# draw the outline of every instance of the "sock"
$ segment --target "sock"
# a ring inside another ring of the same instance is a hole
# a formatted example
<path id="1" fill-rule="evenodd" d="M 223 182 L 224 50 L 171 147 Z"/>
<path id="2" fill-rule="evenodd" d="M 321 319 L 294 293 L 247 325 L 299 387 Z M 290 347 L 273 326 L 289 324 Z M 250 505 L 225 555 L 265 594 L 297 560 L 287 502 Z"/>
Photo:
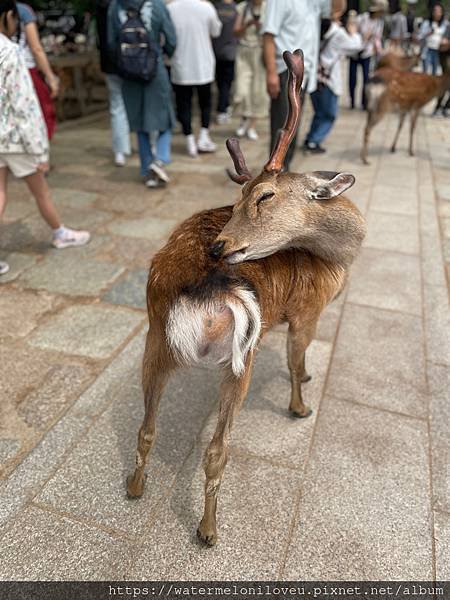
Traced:
<path id="1" fill-rule="evenodd" d="M 54 238 L 61 237 L 64 233 L 66 229 L 64 225 L 62 223 L 59 228 L 51 230 L 53 231 L 53 236 Z"/>

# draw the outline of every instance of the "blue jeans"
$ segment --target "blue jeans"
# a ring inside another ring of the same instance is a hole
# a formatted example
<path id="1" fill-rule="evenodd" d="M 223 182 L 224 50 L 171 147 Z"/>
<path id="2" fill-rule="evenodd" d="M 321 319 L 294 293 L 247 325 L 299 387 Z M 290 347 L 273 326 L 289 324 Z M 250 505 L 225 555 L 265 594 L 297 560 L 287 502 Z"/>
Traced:
<path id="1" fill-rule="evenodd" d="M 436 75 L 437 70 L 440 63 L 439 58 L 439 52 L 438 50 L 427 48 L 425 56 L 423 60 L 423 69 L 424 73 L 428 73 L 430 66 L 431 68 L 432 75 Z"/>
<path id="2" fill-rule="evenodd" d="M 148 172 L 150 164 L 155 160 L 160 160 L 165 164 L 169 164 L 171 157 L 170 157 L 172 133 L 171 128 L 163 132 L 157 132 L 158 136 L 153 150 L 150 133 L 142 131 L 137 132 L 137 136 L 141 168 L 141 175 L 145 176 Z"/>
<path id="3" fill-rule="evenodd" d="M 330 131 L 336 118 L 338 109 L 338 97 L 329 87 L 324 85 L 319 88 L 310 95 L 314 110 L 314 115 L 306 141 L 315 144 L 319 144 L 323 141 Z"/>
<path id="4" fill-rule="evenodd" d="M 111 74 L 107 74 L 106 79 L 109 95 L 109 107 L 111 123 L 112 137 L 112 145 L 114 153 L 122 153 L 127 155 L 131 154 L 130 141 L 130 134 L 128 120 L 122 95 L 122 88 L 123 80 L 117 75 Z"/>

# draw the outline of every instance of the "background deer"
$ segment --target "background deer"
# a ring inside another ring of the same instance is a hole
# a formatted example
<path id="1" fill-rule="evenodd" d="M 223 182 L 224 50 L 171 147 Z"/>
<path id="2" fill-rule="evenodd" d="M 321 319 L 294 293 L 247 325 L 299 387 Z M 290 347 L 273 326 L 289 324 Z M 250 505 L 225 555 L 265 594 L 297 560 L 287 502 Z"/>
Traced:
<path id="1" fill-rule="evenodd" d="M 412 56 L 406 56 L 397 52 L 389 51 L 383 55 L 377 65 L 377 69 L 386 68 L 390 68 L 399 70 L 404 71 L 409 71 L 419 64 L 420 60 L 420 54 L 416 54 Z"/>
<path id="2" fill-rule="evenodd" d="M 209 546 L 217 541 L 216 516 L 217 497 L 228 455 L 228 441 L 233 420 L 244 400 L 250 380 L 255 350 L 262 335 L 277 323 L 287 321 L 289 325 L 287 349 L 292 388 L 289 409 L 294 417 L 307 417 L 311 411 L 303 402 L 301 384 L 308 379 L 305 369 L 305 352 L 314 335 L 319 316 L 326 305 L 340 293 L 346 281 L 349 267 L 359 250 L 365 231 L 363 218 L 355 206 L 340 194 L 354 183 L 354 177 L 346 173 L 314 172 L 300 174 L 282 173 L 283 160 L 298 123 L 300 108 L 299 92 L 303 75 L 303 54 L 298 51 L 283 55 L 290 72 L 288 87 L 290 110 L 287 120 L 269 160 L 259 175 L 254 179 L 247 168 L 237 140 L 228 140 L 227 145 L 237 171 L 231 179 L 244 185 L 241 198 L 236 205 L 201 212 L 188 219 L 175 229 L 164 248 L 153 258 L 147 288 L 149 326 L 143 363 L 143 385 L 145 401 L 145 416 L 138 435 L 135 472 L 128 480 L 128 496 L 140 497 L 144 491 L 146 457 L 155 440 L 155 419 L 160 398 L 169 376 L 177 367 L 202 363 L 220 366 L 223 372 L 217 428 L 204 456 L 204 468 L 206 476 L 204 514 L 197 532 L 200 539 Z"/>
<path id="3" fill-rule="evenodd" d="M 399 124 L 391 148 L 391 152 L 395 152 L 397 143 L 406 115 L 410 112 L 411 118 L 409 148 L 409 154 L 413 157 L 413 137 L 418 116 L 422 107 L 435 97 L 439 97 L 450 89 L 450 74 L 445 74 L 441 76 L 432 76 L 424 73 L 404 72 L 389 68 L 378 69 L 366 85 L 367 103 L 367 121 L 365 129 L 361 157 L 364 164 L 369 164 L 367 158 L 369 138 L 371 130 L 382 118 L 389 111 L 399 111 Z"/>

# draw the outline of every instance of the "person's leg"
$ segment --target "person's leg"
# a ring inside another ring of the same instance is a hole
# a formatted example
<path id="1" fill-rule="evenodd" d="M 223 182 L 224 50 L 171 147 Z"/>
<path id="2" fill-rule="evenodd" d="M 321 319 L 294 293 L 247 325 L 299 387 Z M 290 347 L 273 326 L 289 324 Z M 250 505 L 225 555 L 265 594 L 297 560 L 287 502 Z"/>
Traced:
<path id="1" fill-rule="evenodd" d="M 216 80 L 218 91 L 218 99 L 217 112 L 220 114 L 226 112 L 228 105 L 227 99 L 226 84 L 226 61 L 220 60 L 216 60 Z"/>
<path id="2" fill-rule="evenodd" d="M 175 91 L 176 101 L 177 117 L 182 126 L 183 134 L 187 136 L 192 134 L 192 98 L 193 86 L 177 84 L 173 86 Z"/>
<path id="3" fill-rule="evenodd" d="M 61 227 L 61 221 L 56 208 L 52 200 L 50 190 L 42 171 L 37 171 L 23 178 L 36 201 L 38 208 L 42 216 L 47 223 L 54 231 Z"/>
<path id="4" fill-rule="evenodd" d="M 361 59 L 361 63 L 363 74 L 363 81 L 362 94 L 361 103 L 364 110 L 367 108 L 366 93 L 366 85 L 369 79 L 370 64 L 371 58 L 370 57 Z"/>
<path id="5" fill-rule="evenodd" d="M 163 132 L 160 132 L 156 143 L 156 159 L 167 165 L 171 162 L 171 147 L 172 135 L 172 131 L 170 128 Z"/>
<path id="6" fill-rule="evenodd" d="M 211 97 L 211 85 L 209 84 L 202 85 L 196 86 L 197 88 L 198 99 L 201 113 L 201 127 L 204 129 L 208 129 L 210 124 L 211 104 L 212 104 Z"/>
<path id="7" fill-rule="evenodd" d="M 138 147 L 140 159 L 140 173 L 143 178 L 148 174 L 149 167 L 153 160 L 153 154 L 151 145 L 150 134 L 144 131 L 138 131 L 137 134 Z"/>
<path id="8" fill-rule="evenodd" d="M 270 143 L 270 152 L 272 152 L 277 140 L 279 130 L 283 128 L 288 114 L 289 106 L 288 98 L 286 92 L 286 85 L 288 77 L 288 70 L 279 75 L 280 81 L 280 92 L 277 98 L 271 100 L 270 113 L 271 136 Z M 298 126 L 288 149 L 284 163 L 285 170 L 288 170 L 294 154 L 297 142 Z M 304 99 L 305 90 L 307 86 L 307 82 L 305 80 L 301 93 L 302 103 Z"/>
<path id="9" fill-rule="evenodd" d="M 306 144 L 313 143 L 315 144 L 318 143 L 318 132 L 320 128 L 322 113 L 321 106 L 322 108 L 322 88 L 318 89 L 309 95 L 312 103 L 314 112 L 309 131 L 306 137 L 305 142 Z"/>
<path id="10" fill-rule="evenodd" d="M 0 220 L 1 220 L 5 210 L 7 198 L 7 187 L 8 169 L 5 165 L 0 168 Z"/>
<path id="11" fill-rule="evenodd" d="M 433 76 L 437 74 L 438 64 L 439 66 L 439 54 L 438 50 L 431 50 L 431 56 L 432 74 Z"/>
<path id="12" fill-rule="evenodd" d="M 351 108 L 354 109 L 355 107 L 355 92 L 357 80 L 357 72 L 358 60 L 351 58 L 349 60 L 349 91 L 351 103 Z"/>
<path id="13" fill-rule="evenodd" d="M 225 108 L 224 112 L 227 112 L 229 107 L 230 101 L 230 92 L 231 88 L 235 75 L 235 61 L 224 61 L 224 82 L 223 86 L 224 88 L 223 92 L 224 98 L 224 108 Z"/>
<path id="14" fill-rule="evenodd" d="M 130 134 L 128 120 L 122 94 L 122 90 L 123 80 L 117 75 L 109 74 L 105 76 L 108 89 L 109 99 L 109 108 L 111 124 L 112 138 L 112 147 L 115 154 L 120 153 L 126 155 L 131 154 L 130 139 Z"/>

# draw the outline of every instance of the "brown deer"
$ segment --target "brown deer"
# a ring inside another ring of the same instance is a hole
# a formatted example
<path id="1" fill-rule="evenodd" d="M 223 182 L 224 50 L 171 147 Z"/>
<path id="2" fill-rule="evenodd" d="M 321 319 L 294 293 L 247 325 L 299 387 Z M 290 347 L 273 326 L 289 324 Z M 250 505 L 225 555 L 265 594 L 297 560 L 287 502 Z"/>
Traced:
<path id="1" fill-rule="evenodd" d="M 418 54 L 411 56 L 402 55 L 396 52 L 389 51 L 382 56 L 377 66 L 377 70 L 383 68 L 390 68 L 399 70 L 404 71 L 409 71 L 419 64 L 420 60 L 420 54 Z"/>
<path id="2" fill-rule="evenodd" d="M 409 112 L 411 116 L 409 148 L 409 154 L 413 157 L 413 137 L 418 116 L 422 107 L 435 97 L 439 97 L 450 89 L 450 73 L 439 76 L 432 76 L 424 73 L 404 72 L 389 68 L 384 68 L 376 71 L 374 75 L 366 85 L 367 103 L 367 121 L 365 129 L 361 157 L 364 164 L 369 164 L 367 158 L 369 138 L 371 130 L 382 118 L 389 111 L 399 111 L 399 124 L 391 148 L 391 152 L 395 152 L 397 142 L 406 116 Z"/>
<path id="3" fill-rule="evenodd" d="M 201 212 L 188 219 L 175 229 L 164 248 L 153 257 L 147 288 L 149 326 L 143 363 L 143 385 L 145 401 L 145 416 L 138 435 L 135 473 L 128 478 L 128 495 L 133 498 L 140 497 L 144 491 L 146 457 L 155 440 L 155 419 L 160 398 L 169 376 L 177 367 L 198 364 L 220 365 L 223 374 L 217 427 L 205 454 L 204 467 L 206 476 L 204 513 L 197 532 L 199 539 L 211 547 L 217 540 L 216 517 L 217 497 L 228 455 L 228 440 L 233 420 L 243 403 L 250 380 L 255 351 L 261 337 L 278 322 L 289 322 L 287 349 L 292 388 L 289 410 L 294 417 L 308 417 L 312 411 L 303 403 L 301 384 L 309 379 L 305 369 L 305 352 L 314 335 L 318 319 L 325 306 L 340 293 L 347 279 L 349 267 L 357 254 L 365 234 L 364 220 L 356 207 L 340 194 L 354 184 L 354 177 L 349 173 L 314 172 L 299 174 L 282 172 L 283 160 L 298 123 L 300 111 L 300 88 L 303 75 L 303 54 L 298 50 L 293 54 L 285 51 L 284 58 L 290 72 L 288 86 L 290 106 L 288 117 L 269 160 L 259 175 L 254 177 L 250 174 L 236 139 L 227 140 L 227 146 L 238 174 L 229 175 L 238 183 L 244 184 L 241 198 L 236 205 Z"/>

